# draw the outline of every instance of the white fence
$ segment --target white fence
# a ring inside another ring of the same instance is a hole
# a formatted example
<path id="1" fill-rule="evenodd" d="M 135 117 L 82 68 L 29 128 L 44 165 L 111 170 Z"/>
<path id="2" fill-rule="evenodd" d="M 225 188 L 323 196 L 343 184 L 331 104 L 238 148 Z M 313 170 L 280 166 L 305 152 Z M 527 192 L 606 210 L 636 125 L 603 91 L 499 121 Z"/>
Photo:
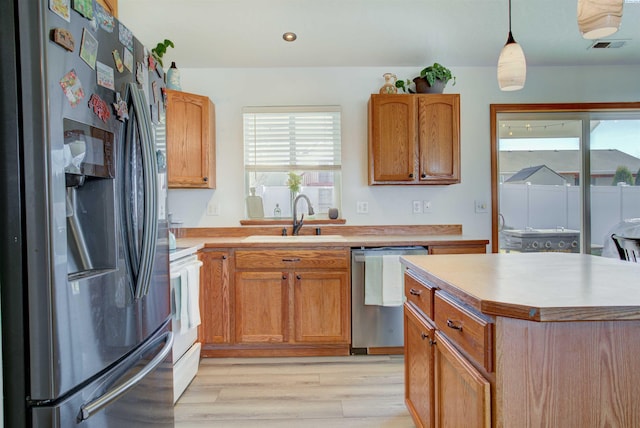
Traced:
<path id="1" fill-rule="evenodd" d="M 500 212 L 504 220 L 504 227 L 508 229 L 524 229 L 528 227 L 536 229 L 544 229 L 560 227 L 571 229 L 580 230 L 581 208 L 581 187 L 573 186 L 539 185 L 529 184 L 499 184 L 499 198 Z M 609 231 L 621 221 L 632 218 L 640 218 L 640 186 L 591 186 L 591 231 L 592 245 L 596 246 L 603 245 Z"/>

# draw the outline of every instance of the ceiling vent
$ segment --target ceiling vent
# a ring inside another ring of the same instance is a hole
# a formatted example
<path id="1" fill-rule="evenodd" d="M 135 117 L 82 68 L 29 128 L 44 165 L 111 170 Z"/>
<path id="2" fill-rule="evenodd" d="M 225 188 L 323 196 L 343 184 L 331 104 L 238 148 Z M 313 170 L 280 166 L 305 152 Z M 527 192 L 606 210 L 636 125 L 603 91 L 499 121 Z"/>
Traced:
<path id="1" fill-rule="evenodd" d="M 615 49 L 620 48 L 624 46 L 628 40 L 596 40 L 593 44 L 589 46 L 589 49 Z"/>

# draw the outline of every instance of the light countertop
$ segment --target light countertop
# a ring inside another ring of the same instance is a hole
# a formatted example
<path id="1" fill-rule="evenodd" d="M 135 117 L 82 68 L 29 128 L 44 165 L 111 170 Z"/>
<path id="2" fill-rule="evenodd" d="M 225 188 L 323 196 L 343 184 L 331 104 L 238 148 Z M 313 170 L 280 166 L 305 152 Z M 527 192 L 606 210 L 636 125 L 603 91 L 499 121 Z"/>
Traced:
<path id="1" fill-rule="evenodd" d="M 181 258 L 194 254 L 204 246 L 201 242 L 187 243 L 183 242 L 176 247 L 176 249 L 169 251 L 169 261 L 172 262 Z"/>
<path id="2" fill-rule="evenodd" d="M 388 234 L 372 235 L 335 235 L 313 235 L 291 236 L 269 235 L 257 235 L 237 237 L 223 237 L 181 238 L 177 240 L 177 247 L 220 248 L 262 248 L 285 247 L 315 246 L 330 247 L 370 247 L 420 245 L 426 246 L 435 245 L 477 245 L 488 244 L 488 240 L 464 235 L 392 235 Z"/>
<path id="3" fill-rule="evenodd" d="M 640 264 L 592 255 L 547 252 L 543 253 L 490 254 L 473 254 L 426 256 L 402 256 L 401 260 L 409 269 L 441 289 L 457 297 L 467 304 L 486 314 L 539 321 L 568 321 L 640 319 Z"/>

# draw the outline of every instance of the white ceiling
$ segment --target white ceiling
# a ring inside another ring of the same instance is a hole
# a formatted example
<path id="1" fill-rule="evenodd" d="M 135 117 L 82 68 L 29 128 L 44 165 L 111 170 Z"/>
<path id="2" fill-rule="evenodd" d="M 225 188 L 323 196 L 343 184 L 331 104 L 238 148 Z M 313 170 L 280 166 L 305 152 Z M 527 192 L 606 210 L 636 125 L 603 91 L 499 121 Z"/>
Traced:
<path id="1" fill-rule="evenodd" d="M 175 43 L 175 49 L 170 49 L 166 58 L 185 68 L 247 67 L 396 66 L 415 66 L 420 68 L 437 61 L 447 66 L 494 66 L 508 36 L 508 0 L 119 0 L 119 17 L 146 46 L 151 47 L 166 37 Z M 593 50 L 587 49 L 593 42 L 582 38 L 578 31 L 576 19 L 577 0 L 512 0 L 512 33 L 524 50 L 528 66 L 579 65 L 640 65 L 640 2 L 625 3 L 621 30 L 606 39 L 629 40 L 623 48 Z M 287 31 L 297 32 L 298 40 L 290 44 L 282 40 L 282 34 Z"/>

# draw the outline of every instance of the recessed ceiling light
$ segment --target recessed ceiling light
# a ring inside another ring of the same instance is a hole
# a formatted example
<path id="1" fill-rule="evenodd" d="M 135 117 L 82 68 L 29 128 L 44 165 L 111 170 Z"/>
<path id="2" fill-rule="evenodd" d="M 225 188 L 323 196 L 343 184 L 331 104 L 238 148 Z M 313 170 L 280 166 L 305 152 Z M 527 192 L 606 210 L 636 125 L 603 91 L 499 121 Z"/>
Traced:
<path id="1" fill-rule="evenodd" d="M 282 36 L 283 39 L 288 42 L 292 42 L 296 40 L 297 39 L 297 35 L 295 33 L 291 32 L 285 32 Z"/>

